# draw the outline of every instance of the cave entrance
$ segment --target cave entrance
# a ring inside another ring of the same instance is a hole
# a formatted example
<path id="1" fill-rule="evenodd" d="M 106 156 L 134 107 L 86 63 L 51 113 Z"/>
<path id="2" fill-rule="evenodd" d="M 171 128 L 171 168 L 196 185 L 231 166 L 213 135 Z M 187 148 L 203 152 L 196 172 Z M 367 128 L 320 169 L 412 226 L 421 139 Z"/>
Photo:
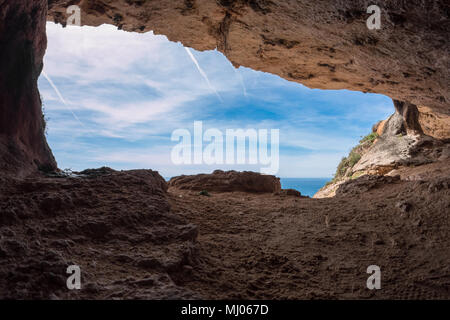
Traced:
<path id="1" fill-rule="evenodd" d="M 64 29 L 59 25 L 47 22 L 48 47 L 44 62 L 44 69 L 39 81 L 44 113 L 47 123 L 47 138 L 60 167 L 78 171 L 87 168 L 107 166 L 117 169 L 150 168 L 158 171 L 165 177 L 212 171 L 216 169 L 259 171 L 261 166 L 245 159 L 244 163 L 209 163 L 195 161 L 195 145 L 192 150 L 193 162 L 178 164 L 171 160 L 171 154 L 176 143 L 170 139 L 175 130 L 185 130 L 194 134 L 194 123 L 201 121 L 204 130 L 218 130 L 225 133 L 229 129 L 256 130 L 279 130 L 279 169 L 277 174 L 286 188 L 297 188 L 299 178 L 308 179 L 309 189 L 300 191 L 311 196 L 332 177 L 341 158 L 365 136 L 371 133 L 373 124 L 388 117 L 394 110 L 392 100 L 382 95 L 342 90 L 338 91 L 311 89 L 270 74 L 241 67 L 237 69 L 218 51 L 199 52 L 150 33 L 143 34 L 124 32 L 109 24 L 98 27 L 69 27 Z M 243 148 L 250 148 L 248 142 Z"/>

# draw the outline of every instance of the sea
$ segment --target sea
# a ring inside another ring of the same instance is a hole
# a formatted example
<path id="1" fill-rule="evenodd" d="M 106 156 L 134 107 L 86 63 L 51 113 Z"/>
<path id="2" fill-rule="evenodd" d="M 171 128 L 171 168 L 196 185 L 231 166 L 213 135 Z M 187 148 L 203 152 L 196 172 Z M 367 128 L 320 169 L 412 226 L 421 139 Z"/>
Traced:
<path id="1" fill-rule="evenodd" d="M 281 185 L 282 189 L 294 189 L 300 191 L 302 195 L 311 197 L 321 188 L 329 181 L 332 179 L 330 178 L 280 178 Z"/>
<path id="2" fill-rule="evenodd" d="M 302 195 L 307 196 L 313 197 L 316 192 L 321 188 L 329 181 L 333 178 L 280 178 L 280 181 L 282 189 L 294 189 L 300 191 Z M 170 177 L 164 177 L 165 181 L 170 181 Z"/>

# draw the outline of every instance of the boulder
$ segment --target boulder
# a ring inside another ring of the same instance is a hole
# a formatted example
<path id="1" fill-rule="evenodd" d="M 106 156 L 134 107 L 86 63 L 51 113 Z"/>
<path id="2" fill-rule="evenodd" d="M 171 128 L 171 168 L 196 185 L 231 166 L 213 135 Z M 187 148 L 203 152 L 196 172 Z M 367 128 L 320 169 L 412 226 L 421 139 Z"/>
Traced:
<path id="1" fill-rule="evenodd" d="M 259 173 L 246 171 L 242 172 L 232 171 L 225 172 L 220 170 L 216 170 L 212 174 L 184 175 L 172 178 L 169 182 L 169 187 L 173 187 L 181 189 L 194 190 L 206 190 L 209 192 L 232 192 L 234 191 L 260 193 L 275 193 L 281 191 L 280 179 L 271 175 L 263 175 Z"/>

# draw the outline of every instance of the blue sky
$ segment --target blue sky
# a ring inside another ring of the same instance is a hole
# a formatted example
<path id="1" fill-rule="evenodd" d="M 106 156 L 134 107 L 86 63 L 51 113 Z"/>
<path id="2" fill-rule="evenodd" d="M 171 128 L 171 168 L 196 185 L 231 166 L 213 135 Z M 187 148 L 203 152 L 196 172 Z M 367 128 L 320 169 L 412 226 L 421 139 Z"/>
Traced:
<path id="1" fill-rule="evenodd" d="M 200 52 L 189 49 L 208 80 L 201 73 L 184 47 L 179 43 L 169 42 L 165 36 L 155 36 L 151 32 L 144 34 L 128 33 L 107 25 L 96 27 L 62 27 L 49 22 L 47 26 L 48 45 L 43 73 L 38 81 L 48 122 L 48 140 L 60 167 L 78 170 L 106 165 L 116 169 L 147 168 L 157 170 L 165 177 L 211 171 L 218 168 L 226 169 L 259 171 L 259 165 L 174 165 L 170 157 L 171 150 L 177 143 L 170 140 L 173 130 L 185 128 L 192 132 L 194 121 L 203 121 L 204 128 L 233 129 L 280 129 L 280 168 L 277 175 L 281 177 L 331 177 L 338 163 L 358 141 L 361 136 L 368 134 L 376 121 L 387 118 L 394 111 L 391 99 L 386 96 L 341 90 L 337 91 L 312 89 L 285 80 L 277 76 L 244 68 L 235 69 L 223 55 L 216 51 Z"/>

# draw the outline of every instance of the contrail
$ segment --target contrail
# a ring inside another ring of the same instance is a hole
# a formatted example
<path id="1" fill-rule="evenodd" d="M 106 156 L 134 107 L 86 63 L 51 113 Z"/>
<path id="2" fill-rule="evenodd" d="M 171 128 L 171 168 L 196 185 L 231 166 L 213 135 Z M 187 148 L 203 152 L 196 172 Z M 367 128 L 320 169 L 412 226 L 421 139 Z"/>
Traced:
<path id="1" fill-rule="evenodd" d="M 200 66 L 198 62 L 188 47 L 185 47 L 185 49 L 189 56 L 196 66 L 199 72 L 205 80 L 207 83 L 209 87 L 216 95 L 221 102 L 223 102 L 223 100 L 219 94 L 216 90 L 212 85 L 209 80 L 206 74 Z"/>
<path id="2" fill-rule="evenodd" d="M 233 68 L 234 69 L 236 74 L 239 79 L 243 89 L 244 96 L 247 97 L 247 92 L 245 84 L 241 73 L 240 74 L 240 70 L 238 68 L 234 68 L 234 65 Z"/>
<path id="3" fill-rule="evenodd" d="M 42 72 L 42 73 L 54 90 L 61 101 L 67 108 L 72 114 L 75 119 L 84 127 L 86 128 L 84 125 L 76 115 L 67 103 L 60 92 L 56 86 L 43 69 Z"/>

